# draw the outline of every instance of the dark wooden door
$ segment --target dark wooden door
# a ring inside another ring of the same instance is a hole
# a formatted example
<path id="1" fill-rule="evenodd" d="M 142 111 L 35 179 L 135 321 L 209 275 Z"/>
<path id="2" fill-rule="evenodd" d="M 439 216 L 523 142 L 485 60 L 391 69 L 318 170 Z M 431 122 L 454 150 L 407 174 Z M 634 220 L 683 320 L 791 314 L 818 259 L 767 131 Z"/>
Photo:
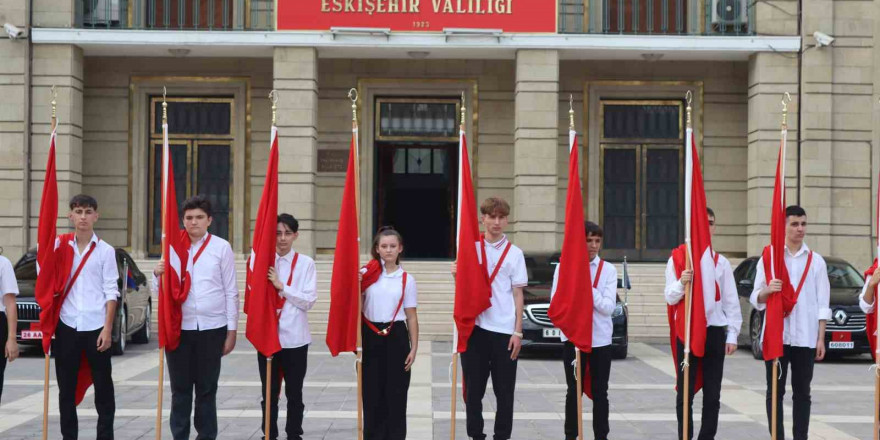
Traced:
<path id="1" fill-rule="evenodd" d="M 457 202 L 458 160 L 458 149 L 456 143 L 376 142 L 377 156 L 376 230 L 382 226 L 392 226 L 402 234 L 405 242 L 404 250 L 406 258 L 431 259 L 453 258 L 454 254 L 455 217 Z"/>

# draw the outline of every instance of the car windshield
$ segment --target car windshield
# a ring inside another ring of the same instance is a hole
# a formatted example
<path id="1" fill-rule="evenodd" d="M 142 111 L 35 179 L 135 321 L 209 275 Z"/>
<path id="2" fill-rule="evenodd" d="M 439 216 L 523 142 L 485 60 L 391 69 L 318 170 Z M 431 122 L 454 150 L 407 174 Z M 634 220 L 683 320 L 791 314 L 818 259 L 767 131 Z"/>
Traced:
<path id="1" fill-rule="evenodd" d="M 34 260 L 25 262 L 15 269 L 15 275 L 16 279 L 20 281 L 25 280 L 36 280 L 36 265 Z"/>
<path id="2" fill-rule="evenodd" d="M 839 263 L 829 263 L 827 267 L 828 275 L 831 288 L 861 288 L 864 283 L 863 279 L 859 273 L 850 265 L 844 262 Z"/>

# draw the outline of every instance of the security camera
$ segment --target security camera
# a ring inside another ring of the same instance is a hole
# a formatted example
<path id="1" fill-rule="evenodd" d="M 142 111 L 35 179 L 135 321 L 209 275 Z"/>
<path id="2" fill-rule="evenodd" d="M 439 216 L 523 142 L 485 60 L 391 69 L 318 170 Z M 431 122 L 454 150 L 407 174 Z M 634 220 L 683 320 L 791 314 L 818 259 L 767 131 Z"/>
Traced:
<path id="1" fill-rule="evenodd" d="M 813 33 L 813 35 L 819 47 L 826 46 L 830 46 L 834 42 L 835 38 L 827 34 L 817 31 Z"/>
<path id="2" fill-rule="evenodd" d="M 11 40 L 15 40 L 23 35 L 24 31 L 16 26 L 10 23 L 5 23 L 3 27 L 5 31 Z"/>

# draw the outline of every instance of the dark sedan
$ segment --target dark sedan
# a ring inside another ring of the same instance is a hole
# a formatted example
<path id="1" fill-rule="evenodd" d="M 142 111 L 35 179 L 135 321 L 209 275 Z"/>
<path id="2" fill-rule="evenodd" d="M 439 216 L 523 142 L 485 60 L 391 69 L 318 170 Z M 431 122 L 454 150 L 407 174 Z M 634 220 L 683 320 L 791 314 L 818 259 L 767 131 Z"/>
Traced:
<path id="1" fill-rule="evenodd" d="M 555 348 L 562 347 L 561 334 L 559 329 L 555 328 L 547 315 L 554 272 L 560 257 L 559 253 L 551 255 L 526 255 L 525 259 L 529 277 L 529 284 L 524 289 L 523 348 L 537 347 Z M 627 357 L 628 343 L 628 313 L 626 305 L 617 295 L 617 304 L 612 316 L 613 325 L 612 344 L 612 356 L 616 359 L 623 359 Z M 622 280 L 618 279 L 618 288 L 622 288 Z"/>
<path id="2" fill-rule="evenodd" d="M 864 283 L 862 276 L 853 266 L 843 259 L 831 257 L 825 257 L 831 290 L 830 300 L 831 318 L 826 324 L 825 344 L 828 354 L 852 354 L 871 353 L 866 332 L 866 318 L 858 304 L 858 298 Z M 734 272 L 743 319 L 743 326 L 740 333 L 738 343 L 750 347 L 753 355 L 757 359 L 762 359 L 762 347 L 760 341 L 763 323 L 763 313 L 754 309 L 749 300 L 754 284 L 759 257 L 750 257 L 743 261 Z"/>
<path id="3" fill-rule="evenodd" d="M 123 306 L 118 308 L 112 333 L 112 345 L 111 350 L 114 355 L 123 355 L 128 340 L 138 343 L 148 343 L 151 337 L 151 318 L 152 310 L 150 292 L 146 277 L 138 268 L 128 253 L 120 248 L 116 248 L 117 267 L 119 275 L 118 284 Z M 34 249 L 21 257 L 14 267 L 20 293 L 17 299 L 18 325 L 16 336 L 19 343 L 24 346 L 39 346 L 42 336 L 39 324 L 40 307 L 34 297 L 36 274 L 36 250 Z"/>

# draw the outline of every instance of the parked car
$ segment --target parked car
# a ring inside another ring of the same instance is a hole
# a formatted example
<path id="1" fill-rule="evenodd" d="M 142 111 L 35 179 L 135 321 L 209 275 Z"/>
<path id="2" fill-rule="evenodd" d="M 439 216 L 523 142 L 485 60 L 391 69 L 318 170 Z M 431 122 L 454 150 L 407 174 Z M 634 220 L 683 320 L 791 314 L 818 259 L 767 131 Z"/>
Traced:
<path id="1" fill-rule="evenodd" d="M 151 327 L 150 322 L 152 313 L 151 296 L 146 276 L 140 271 L 129 254 L 121 248 L 116 248 L 117 267 L 119 275 L 118 284 L 123 306 L 118 308 L 112 332 L 112 343 L 111 352 L 115 355 L 123 355 L 128 340 L 138 343 L 148 343 L 151 337 Z M 26 346 L 37 346 L 41 344 L 42 333 L 39 328 L 39 319 L 40 307 L 34 297 L 36 277 L 36 249 L 33 249 L 19 259 L 14 268 L 20 292 L 17 301 L 18 325 L 16 335 L 19 344 Z"/>
<path id="2" fill-rule="evenodd" d="M 866 318 L 858 304 L 858 298 L 864 283 L 861 273 L 845 260 L 832 257 L 825 257 L 831 290 L 830 298 L 831 320 L 827 321 L 825 343 L 828 354 L 852 354 L 871 353 L 866 330 Z M 750 257 L 738 265 L 734 272 L 743 319 L 743 324 L 737 344 L 750 347 L 753 355 L 756 359 L 762 359 L 762 346 L 760 340 L 762 330 L 764 313 L 754 309 L 749 300 L 754 284 L 759 257 Z"/>
<path id="3" fill-rule="evenodd" d="M 533 254 L 525 256 L 529 280 L 528 286 L 524 287 L 523 348 L 561 348 L 563 344 L 560 338 L 561 334 L 559 329 L 555 328 L 547 315 L 554 272 L 559 262 L 560 253 L 548 255 Z M 616 359 L 623 359 L 627 357 L 628 343 L 628 313 L 627 306 L 618 294 L 616 307 L 613 313 L 612 357 Z M 618 288 L 623 288 L 623 281 L 618 278 Z"/>

